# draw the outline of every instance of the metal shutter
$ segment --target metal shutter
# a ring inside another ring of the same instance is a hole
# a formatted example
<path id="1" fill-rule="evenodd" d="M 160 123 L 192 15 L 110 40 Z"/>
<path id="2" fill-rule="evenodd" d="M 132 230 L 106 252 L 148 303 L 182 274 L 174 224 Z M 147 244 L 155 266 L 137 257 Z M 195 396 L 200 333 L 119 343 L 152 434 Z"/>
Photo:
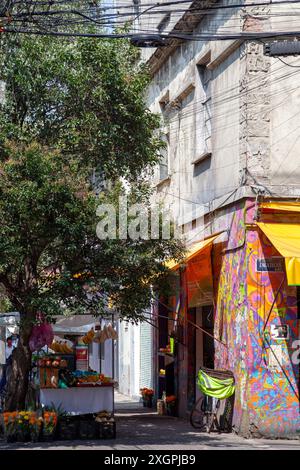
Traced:
<path id="1" fill-rule="evenodd" d="M 152 356 L 152 327 L 147 322 L 142 322 L 140 328 L 140 387 L 146 387 L 153 388 L 153 376 L 152 369 L 153 371 Z"/>

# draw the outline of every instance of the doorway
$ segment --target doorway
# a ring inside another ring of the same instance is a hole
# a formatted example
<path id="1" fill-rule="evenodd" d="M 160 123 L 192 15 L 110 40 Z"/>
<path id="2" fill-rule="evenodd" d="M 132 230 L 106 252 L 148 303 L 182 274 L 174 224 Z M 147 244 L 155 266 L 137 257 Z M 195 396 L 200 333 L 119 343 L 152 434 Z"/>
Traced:
<path id="1" fill-rule="evenodd" d="M 193 403 L 199 399 L 201 395 L 201 393 L 197 385 L 197 377 L 199 369 L 201 366 L 209 368 L 214 368 L 214 357 L 215 351 L 213 338 L 194 327 L 195 343 L 195 354 L 193 378 L 193 388 L 194 392 L 193 397 Z M 195 308 L 195 324 L 203 328 L 209 333 L 213 335 L 214 331 L 214 313 L 213 304 Z"/>

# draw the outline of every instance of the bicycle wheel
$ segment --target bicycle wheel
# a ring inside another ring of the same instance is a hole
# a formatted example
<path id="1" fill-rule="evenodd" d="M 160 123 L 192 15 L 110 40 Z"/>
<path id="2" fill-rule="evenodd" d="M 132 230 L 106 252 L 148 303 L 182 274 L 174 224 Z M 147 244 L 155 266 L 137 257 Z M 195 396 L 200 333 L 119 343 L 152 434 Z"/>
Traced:
<path id="1" fill-rule="evenodd" d="M 199 429 L 199 430 L 208 432 L 208 430 L 210 427 L 210 415 L 211 414 L 204 410 L 207 408 L 203 405 L 205 405 L 205 397 L 200 397 L 197 401 L 194 407 L 191 412 L 190 417 L 190 423 L 195 429 Z"/>

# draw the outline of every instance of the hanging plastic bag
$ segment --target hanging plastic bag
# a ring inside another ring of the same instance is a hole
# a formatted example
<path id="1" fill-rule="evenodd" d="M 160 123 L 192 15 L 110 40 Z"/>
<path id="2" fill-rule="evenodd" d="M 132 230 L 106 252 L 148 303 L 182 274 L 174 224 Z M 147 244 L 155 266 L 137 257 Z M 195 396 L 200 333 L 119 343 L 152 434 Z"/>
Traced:
<path id="1" fill-rule="evenodd" d="M 31 351 L 36 351 L 41 349 L 42 347 L 47 346 L 51 346 L 52 342 L 53 342 L 54 336 L 53 330 L 51 324 L 45 322 L 41 324 L 33 326 L 32 332 L 31 335 L 29 342 L 29 346 Z"/>

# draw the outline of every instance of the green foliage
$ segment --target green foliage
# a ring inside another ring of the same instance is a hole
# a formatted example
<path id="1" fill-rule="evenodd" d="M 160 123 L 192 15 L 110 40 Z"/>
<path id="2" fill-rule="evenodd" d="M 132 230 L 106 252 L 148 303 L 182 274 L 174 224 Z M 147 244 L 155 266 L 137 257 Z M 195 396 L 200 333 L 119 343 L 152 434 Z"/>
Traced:
<path id="1" fill-rule="evenodd" d="M 84 167 L 98 167 L 110 178 L 125 176 L 130 179 L 136 178 L 146 166 L 155 164 L 159 156 L 160 141 L 153 133 L 158 124 L 158 118 L 147 110 L 144 100 L 144 90 L 149 80 L 144 65 L 137 66 L 137 51 L 126 41 L 117 40 L 113 41 L 79 39 L 70 41 L 62 38 L 12 37 L 2 40 L 1 62 L 2 78 L 6 84 L 6 102 L 2 106 L 0 117 L 0 156 L 6 157 L 5 144 L 6 139 L 30 144 L 33 140 L 52 149 L 59 149 L 66 156 L 76 156 Z"/>
<path id="2" fill-rule="evenodd" d="M 180 257 L 181 247 L 175 240 L 99 240 L 96 235 L 96 210 L 99 200 L 92 189 L 89 179 L 93 168 L 99 169 L 105 178 L 112 178 L 114 190 L 101 196 L 115 203 L 122 186 L 115 182 L 122 176 L 133 183 L 131 195 L 132 200 L 141 202 L 149 200 L 149 188 L 136 182 L 142 171 L 156 163 L 160 144 L 154 132 L 158 124 L 157 118 L 148 111 L 144 102 L 144 91 L 148 78 L 143 66 L 137 66 L 136 53 L 126 41 L 75 40 L 69 41 L 52 38 L 6 37 L 2 42 L 2 78 L 6 83 L 6 98 L 0 109 L 0 173 L 1 177 L 0 198 L 0 282 L 13 308 L 31 321 L 37 311 L 43 311 L 49 320 L 57 313 L 81 313 L 104 314 L 111 299 L 122 315 L 134 321 L 141 317 L 142 310 L 148 306 L 151 297 L 150 286 L 154 283 L 164 283 L 166 271 L 163 261 L 171 257 Z"/>

